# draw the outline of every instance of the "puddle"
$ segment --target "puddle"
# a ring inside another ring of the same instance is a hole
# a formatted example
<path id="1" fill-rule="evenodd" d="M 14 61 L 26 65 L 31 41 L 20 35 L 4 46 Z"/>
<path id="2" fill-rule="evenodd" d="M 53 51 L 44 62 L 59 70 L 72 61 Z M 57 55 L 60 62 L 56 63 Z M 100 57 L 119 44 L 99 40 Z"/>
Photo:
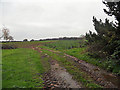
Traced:
<path id="1" fill-rule="evenodd" d="M 119 88 L 120 88 L 120 76 L 114 76 L 111 74 L 102 74 L 107 81 L 111 82 L 116 86 Z"/>

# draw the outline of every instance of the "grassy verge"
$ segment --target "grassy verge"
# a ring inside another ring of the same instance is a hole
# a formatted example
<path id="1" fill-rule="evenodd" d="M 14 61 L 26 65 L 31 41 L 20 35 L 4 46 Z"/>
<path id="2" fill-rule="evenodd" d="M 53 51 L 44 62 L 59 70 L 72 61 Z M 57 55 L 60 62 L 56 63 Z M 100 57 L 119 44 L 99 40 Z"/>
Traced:
<path id="1" fill-rule="evenodd" d="M 67 50 L 62 51 L 72 56 L 74 56 L 81 60 L 83 60 L 87 62 L 100 67 L 107 70 L 108 71 L 109 71 L 115 74 L 120 74 L 120 66 L 117 64 L 116 64 L 114 60 L 109 60 L 105 59 L 107 60 L 98 58 L 94 58 L 90 56 L 89 56 L 87 52 L 83 52 L 86 50 L 86 47 L 82 48 L 75 48 Z"/>
<path id="2" fill-rule="evenodd" d="M 89 88 L 101 88 L 101 86 L 94 83 L 94 81 L 88 76 L 78 68 L 79 67 L 74 66 L 74 62 L 72 62 L 68 60 L 64 57 L 63 53 L 56 54 L 47 50 L 42 50 L 44 54 L 45 53 L 46 53 L 50 56 L 55 60 L 56 60 L 64 67 L 65 67 L 70 74 L 74 76 L 72 77 L 77 80 L 77 81 L 81 83 L 82 81 L 83 86 Z"/>
<path id="3" fill-rule="evenodd" d="M 62 41 L 58 41 L 51 43 L 46 43 L 45 46 L 50 47 L 47 49 L 51 49 L 50 48 L 54 50 L 58 50 L 62 52 L 66 53 L 77 58 L 81 60 L 83 60 L 94 65 L 99 66 L 99 67 L 111 72 L 115 74 L 120 75 L 120 65 L 117 64 L 115 60 L 109 59 L 96 58 L 92 57 L 90 55 L 89 56 L 87 51 L 86 53 L 87 46 L 85 44 L 85 40 L 73 40 L 75 41 L 71 40 L 60 40 Z"/>
<path id="4" fill-rule="evenodd" d="M 37 51 L 36 51 L 29 49 L 25 49 L 19 48 L 21 49 L 17 49 L 3 50 L 2 53 L 2 65 L 3 63 L 2 72 L 2 87 L 5 88 L 33 88 L 37 87 L 42 88 L 43 86 L 42 74 L 45 72 L 45 68 L 43 66 L 41 60 L 42 62 L 42 59 Z"/>
<path id="5" fill-rule="evenodd" d="M 101 62 L 99 58 L 93 58 L 89 56 L 87 52 L 83 52 L 88 48 L 86 47 L 82 47 L 84 48 L 75 48 L 67 50 L 62 51 L 72 56 L 76 57 L 81 60 L 83 60 L 94 65 L 101 66 L 102 66 L 102 63 L 99 62 Z"/>
<path id="6" fill-rule="evenodd" d="M 73 56 L 77 57 L 79 59 L 83 60 L 87 62 L 95 65 L 102 66 L 100 62 L 101 62 L 99 58 L 93 58 L 89 56 L 87 52 L 83 52 L 88 48 L 84 46 L 86 45 L 84 44 L 85 40 L 59 40 L 61 41 L 57 41 L 52 43 L 46 43 L 45 46 L 41 46 L 44 48 L 49 49 L 58 50 Z M 45 47 L 46 46 L 48 47 Z"/>

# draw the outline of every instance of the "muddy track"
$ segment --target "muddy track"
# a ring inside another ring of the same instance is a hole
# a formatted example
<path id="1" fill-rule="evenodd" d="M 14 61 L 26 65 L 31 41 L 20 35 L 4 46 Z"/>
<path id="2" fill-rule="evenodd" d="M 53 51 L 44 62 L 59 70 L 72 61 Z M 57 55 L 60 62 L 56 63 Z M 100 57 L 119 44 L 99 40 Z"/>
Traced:
<path id="1" fill-rule="evenodd" d="M 52 59 L 49 55 L 45 54 L 41 57 L 43 58 L 45 57 L 49 57 L 50 68 L 51 67 L 49 71 L 44 74 L 44 79 L 43 77 L 45 88 L 82 88 L 82 85 L 74 80 L 73 80 L 71 75 L 67 72 L 65 68 L 60 66 L 58 62 L 56 60 L 52 60 Z M 41 49 L 37 47 L 32 47 L 33 50 L 36 50 L 40 53 L 42 53 Z"/>
<path id="2" fill-rule="evenodd" d="M 98 84 L 104 87 L 105 88 L 120 88 L 120 80 L 119 82 L 120 78 L 120 77 L 106 71 L 98 67 L 86 62 L 82 60 L 80 60 L 77 58 L 73 56 L 67 55 L 69 54 L 64 53 L 64 57 L 65 57 L 69 60 L 71 60 L 75 62 L 77 66 L 78 65 L 79 65 L 79 69 L 80 69 L 85 72 L 88 74 L 86 75 L 88 75 L 92 78 L 93 78 L 94 81 Z M 59 55 L 59 53 L 62 53 L 59 51 L 57 51 L 46 49 L 43 50 L 47 50 L 51 52 L 55 53 Z M 36 47 L 33 49 L 37 49 L 39 52 L 43 52 L 41 50 L 44 48 L 40 48 Z"/>
<path id="3" fill-rule="evenodd" d="M 82 60 L 80 60 L 77 58 L 73 56 L 71 56 L 67 54 L 64 53 L 64 57 L 68 57 L 67 58 L 74 61 L 74 63 L 75 61 L 78 66 L 79 64 L 79 68 L 83 70 L 82 71 L 86 72 L 91 78 L 93 78 L 94 81 L 98 84 L 104 87 L 105 88 L 120 88 L 120 80 L 119 82 L 120 77 L 113 75 L 113 74 L 106 71 L 98 67 L 86 62 Z M 58 51 L 51 50 L 47 49 L 44 49 L 50 51 L 59 55 L 60 52 Z M 42 48 L 39 48 L 40 51 Z"/>
<path id="4" fill-rule="evenodd" d="M 64 54 L 66 57 L 72 60 L 78 64 L 80 69 L 87 73 L 91 78 L 93 78 L 96 83 L 106 88 L 120 88 L 119 84 L 120 85 L 119 77 L 116 76 L 111 73 L 107 72 L 104 70 L 98 67 L 86 62 L 82 60 L 80 60 L 75 57 L 65 54 Z"/>
<path id="5" fill-rule="evenodd" d="M 60 66 L 56 60 L 52 60 L 50 61 L 51 65 L 51 70 L 47 73 L 45 74 L 44 79 L 45 83 L 45 87 L 56 88 L 81 88 L 81 86 L 74 80 L 73 80 L 71 75 L 67 72 L 65 68 Z"/>

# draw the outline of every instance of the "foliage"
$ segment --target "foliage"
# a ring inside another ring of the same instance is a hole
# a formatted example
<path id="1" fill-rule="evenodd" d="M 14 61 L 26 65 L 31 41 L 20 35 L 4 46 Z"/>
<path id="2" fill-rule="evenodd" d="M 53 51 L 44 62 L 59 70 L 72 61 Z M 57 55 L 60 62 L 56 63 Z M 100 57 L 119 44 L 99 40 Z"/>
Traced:
<path id="1" fill-rule="evenodd" d="M 120 2 L 108 2 L 104 1 L 103 3 L 108 7 L 108 11 L 105 9 L 104 8 L 104 12 L 110 16 L 114 16 L 117 21 L 116 23 L 111 22 L 107 19 L 105 19 L 105 22 L 102 22 L 101 18 L 100 20 L 98 20 L 94 17 L 93 16 L 93 21 L 96 32 L 97 33 L 92 33 L 90 30 L 89 33 L 86 33 L 86 38 L 88 41 L 90 46 L 89 50 L 91 54 L 92 51 L 92 54 L 96 53 L 96 55 L 101 57 L 102 58 L 110 57 L 115 59 L 119 61 L 117 62 L 120 62 L 120 32 L 119 34 L 120 30 Z M 90 48 L 93 47 L 95 48 Z M 96 48 L 98 49 L 95 49 Z"/>

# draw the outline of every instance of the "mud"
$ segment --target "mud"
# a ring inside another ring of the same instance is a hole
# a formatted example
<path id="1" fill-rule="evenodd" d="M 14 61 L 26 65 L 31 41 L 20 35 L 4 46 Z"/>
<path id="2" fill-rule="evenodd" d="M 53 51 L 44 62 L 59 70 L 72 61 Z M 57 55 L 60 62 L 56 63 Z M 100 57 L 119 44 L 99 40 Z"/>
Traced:
<path id="1" fill-rule="evenodd" d="M 55 88 L 80 88 L 83 86 L 81 84 L 72 79 L 72 76 L 67 72 L 65 68 L 60 66 L 58 62 L 56 60 L 52 60 L 52 58 L 48 56 L 50 55 L 45 54 L 41 57 L 43 58 L 46 57 L 49 57 L 50 58 L 49 62 L 50 63 L 50 67 L 51 67 L 49 71 L 44 74 L 44 86 L 45 84 L 44 88 L 52 88 L 50 89 Z M 41 48 L 36 47 L 32 47 L 33 50 L 37 50 L 38 52 L 42 53 Z"/>
<path id="2" fill-rule="evenodd" d="M 81 88 L 80 84 L 79 86 L 78 83 L 74 80 L 73 80 L 71 75 L 67 72 L 65 68 L 60 66 L 57 62 L 58 61 L 52 60 L 51 63 L 51 74 L 53 74 L 53 75 L 60 83 L 64 83 L 65 84 L 61 87 L 66 88 Z"/>
<path id="3" fill-rule="evenodd" d="M 45 88 L 81 88 L 81 87 L 77 82 L 73 80 L 71 75 L 67 72 L 66 73 L 66 69 L 60 66 L 59 65 L 57 62 L 58 61 L 53 60 L 51 62 L 50 60 L 51 66 L 51 70 L 47 73 L 45 74 L 44 79 L 45 83 L 43 84 L 45 84 Z"/>

